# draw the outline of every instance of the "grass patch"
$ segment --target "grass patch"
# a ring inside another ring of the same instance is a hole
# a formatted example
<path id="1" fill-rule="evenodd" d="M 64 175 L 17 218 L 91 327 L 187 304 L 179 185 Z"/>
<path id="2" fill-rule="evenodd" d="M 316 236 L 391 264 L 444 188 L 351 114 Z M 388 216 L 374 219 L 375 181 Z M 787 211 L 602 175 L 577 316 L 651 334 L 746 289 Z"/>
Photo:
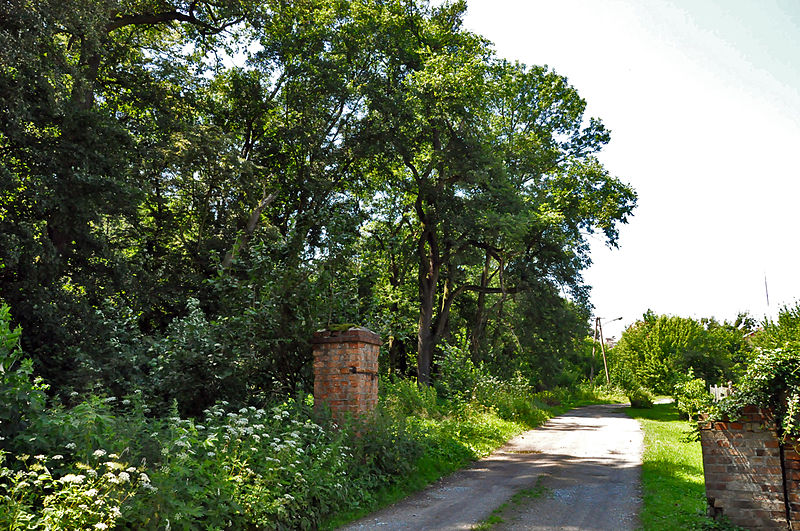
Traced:
<path id="1" fill-rule="evenodd" d="M 525 503 L 531 500 L 540 498 L 549 492 L 548 488 L 541 484 L 545 476 L 538 476 L 536 484 L 533 488 L 523 489 L 514 494 L 509 500 L 493 510 L 490 516 L 482 522 L 472 527 L 473 531 L 484 531 L 490 529 L 495 525 L 505 522 L 504 517 L 508 511 L 516 509 L 520 504 Z"/>
<path id="2" fill-rule="evenodd" d="M 722 522 L 718 522 L 706 516 L 706 502 L 701 445 L 695 439 L 691 424 L 679 418 L 679 413 L 674 404 L 656 404 L 650 409 L 627 408 L 625 413 L 639 421 L 644 431 L 644 448 L 642 475 L 643 505 L 640 516 L 641 528 L 645 530 L 704 529 L 738 529 Z"/>

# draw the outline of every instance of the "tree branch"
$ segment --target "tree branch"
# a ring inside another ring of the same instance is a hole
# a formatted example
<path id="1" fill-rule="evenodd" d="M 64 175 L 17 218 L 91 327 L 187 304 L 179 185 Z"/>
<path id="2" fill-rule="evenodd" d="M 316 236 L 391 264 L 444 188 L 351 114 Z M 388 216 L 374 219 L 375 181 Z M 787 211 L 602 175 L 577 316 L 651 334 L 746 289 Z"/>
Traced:
<path id="1" fill-rule="evenodd" d="M 126 15 L 119 15 L 111 19 L 106 26 L 106 32 L 110 33 L 115 30 L 124 27 L 132 25 L 153 25 L 176 21 L 181 22 L 185 22 L 202 29 L 205 34 L 216 34 L 221 32 L 228 27 L 241 22 L 244 18 L 238 18 L 219 26 L 215 26 L 199 19 L 194 14 L 195 2 L 191 6 L 188 14 L 175 10 L 156 13 L 145 13 Z"/>

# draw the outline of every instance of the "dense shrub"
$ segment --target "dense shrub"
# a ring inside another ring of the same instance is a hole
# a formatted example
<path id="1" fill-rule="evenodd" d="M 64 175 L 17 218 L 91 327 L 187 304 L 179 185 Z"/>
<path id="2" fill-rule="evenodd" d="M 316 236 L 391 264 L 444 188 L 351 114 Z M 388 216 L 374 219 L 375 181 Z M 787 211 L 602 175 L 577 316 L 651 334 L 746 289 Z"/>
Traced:
<path id="1" fill-rule="evenodd" d="M 396 418 L 411 416 L 440 418 L 444 413 L 437 403 L 437 393 L 433 387 L 418 385 L 415 380 L 407 379 L 397 379 L 393 381 L 387 379 L 383 379 L 379 388 L 383 406 Z"/>
<path id="2" fill-rule="evenodd" d="M 451 345 L 445 345 L 444 353 L 439 366 L 439 375 L 435 382 L 435 385 L 438 395 L 446 399 L 470 400 L 484 372 L 483 367 L 476 367 L 472 360 L 467 348 Z"/>
<path id="3" fill-rule="evenodd" d="M 748 405 L 755 405 L 765 408 L 770 408 L 774 412 L 779 432 L 786 438 L 800 436 L 800 344 L 790 341 L 782 348 L 760 349 L 750 362 L 744 375 L 737 385 L 734 393 L 719 403 L 717 407 L 711 409 L 712 417 L 723 415 L 736 416 L 741 408 Z"/>
<path id="4" fill-rule="evenodd" d="M 12 330 L 9 306 L 0 303 L 0 448 L 27 426 L 43 411 L 45 404 L 45 392 L 47 387 L 40 378 L 33 376 L 33 365 L 31 360 L 25 357 L 20 347 L 21 328 L 17 327 Z"/>
<path id="5" fill-rule="evenodd" d="M 611 351 L 609 357 L 613 382 L 623 388 L 632 388 L 636 384 L 660 394 L 671 394 L 675 385 L 690 368 L 707 383 L 728 380 L 733 376 L 734 365 L 746 358 L 748 347 L 744 338 L 752 326 L 752 320 L 742 315 L 733 323 L 720 323 L 712 319 L 697 320 L 675 316 L 657 315 L 648 311 L 642 319 L 624 331 L 619 342 Z"/>
<path id="6" fill-rule="evenodd" d="M 700 378 L 695 378 L 693 370 L 692 369 L 675 385 L 673 395 L 677 409 L 685 415 L 690 420 L 695 419 L 698 413 L 705 410 L 712 401 L 712 396 L 709 391 L 706 381 Z"/>
<path id="7" fill-rule="evenodd" d="M 647 390 L 642 387 L 636 387 L 625 393 L 630 403 L 632 408 L 647 409 L 652 408 L 654 404 L 652 395 Z"/>
<path id="8" fill-rule="evenodd" d="M 774 413 L 779 431 L 784 438 L 800 436 L 800 303 L 792 307 L 781 308 L 776 322 L 769 320 L 764 323 L 763 328 L 755 333 L 750 340 L 756 348 L 751 356 L 744 364 L 745 368 L 742 375 L 735 384 L 733 394 L 719 403 L 708 408 L 712 418 L 723 416 L 735 417 L 743 406 L 752 405 L 771 409 Z"/>

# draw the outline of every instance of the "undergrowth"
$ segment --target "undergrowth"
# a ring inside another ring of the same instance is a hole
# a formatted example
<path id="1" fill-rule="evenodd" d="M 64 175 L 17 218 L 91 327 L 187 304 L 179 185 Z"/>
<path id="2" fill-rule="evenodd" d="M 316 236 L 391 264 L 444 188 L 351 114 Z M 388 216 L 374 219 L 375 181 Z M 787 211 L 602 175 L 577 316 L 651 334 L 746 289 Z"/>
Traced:
<path id="1" fill-rule="evenodd" d="M 601 399 L 599 390 L 588 386 L 537 391 L 519 375 L 508 382 L 491 377 L 480 367 L 465 365 L 450 378 L 440 377 L 436 388 L 421 386 L 410 380 L 381 380 L 379 408 L 370 419 L 337 424 L 323 414 L 314 414 L 313 397 L 301 394 L 260 407 L 219 402 L 191 418 L 180 416 L 177 403 L 164 415 L 156 415 L 141 389 L 123 397 L 99 396 L 75 397 L 71 407 L 45 403 L 44 385 L 33 378 L 31 368 L 19 347 L 19 330 L 10 330 L 7 312 L 0 315 L 0 395 L 5 398 L 0 409 L 0 529 L 110 529 L 314 529 L 339 525 L 398 499 L 496 449 L 513 436 L 573 406 Z"/>

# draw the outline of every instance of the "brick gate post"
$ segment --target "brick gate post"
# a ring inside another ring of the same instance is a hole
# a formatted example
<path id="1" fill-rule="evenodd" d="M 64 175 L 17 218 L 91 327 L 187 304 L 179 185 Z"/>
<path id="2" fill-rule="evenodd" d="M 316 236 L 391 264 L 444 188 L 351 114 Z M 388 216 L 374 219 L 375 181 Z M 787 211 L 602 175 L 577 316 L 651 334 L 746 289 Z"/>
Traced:
<path id="1" fill-rule="evenodd" d="M 314 396 L 315 412 L 326 405 L 330 408 L 333 419 L 339 422 L 349 415 L 356 417 L 368 416 L 374 412 L 378 399 L 378 355 L 382 342 L 379 336 L 366 328 L 354 327 L 342 331 L 326 330 L 317 331 L 312 338 L 314 365 Z"/>

